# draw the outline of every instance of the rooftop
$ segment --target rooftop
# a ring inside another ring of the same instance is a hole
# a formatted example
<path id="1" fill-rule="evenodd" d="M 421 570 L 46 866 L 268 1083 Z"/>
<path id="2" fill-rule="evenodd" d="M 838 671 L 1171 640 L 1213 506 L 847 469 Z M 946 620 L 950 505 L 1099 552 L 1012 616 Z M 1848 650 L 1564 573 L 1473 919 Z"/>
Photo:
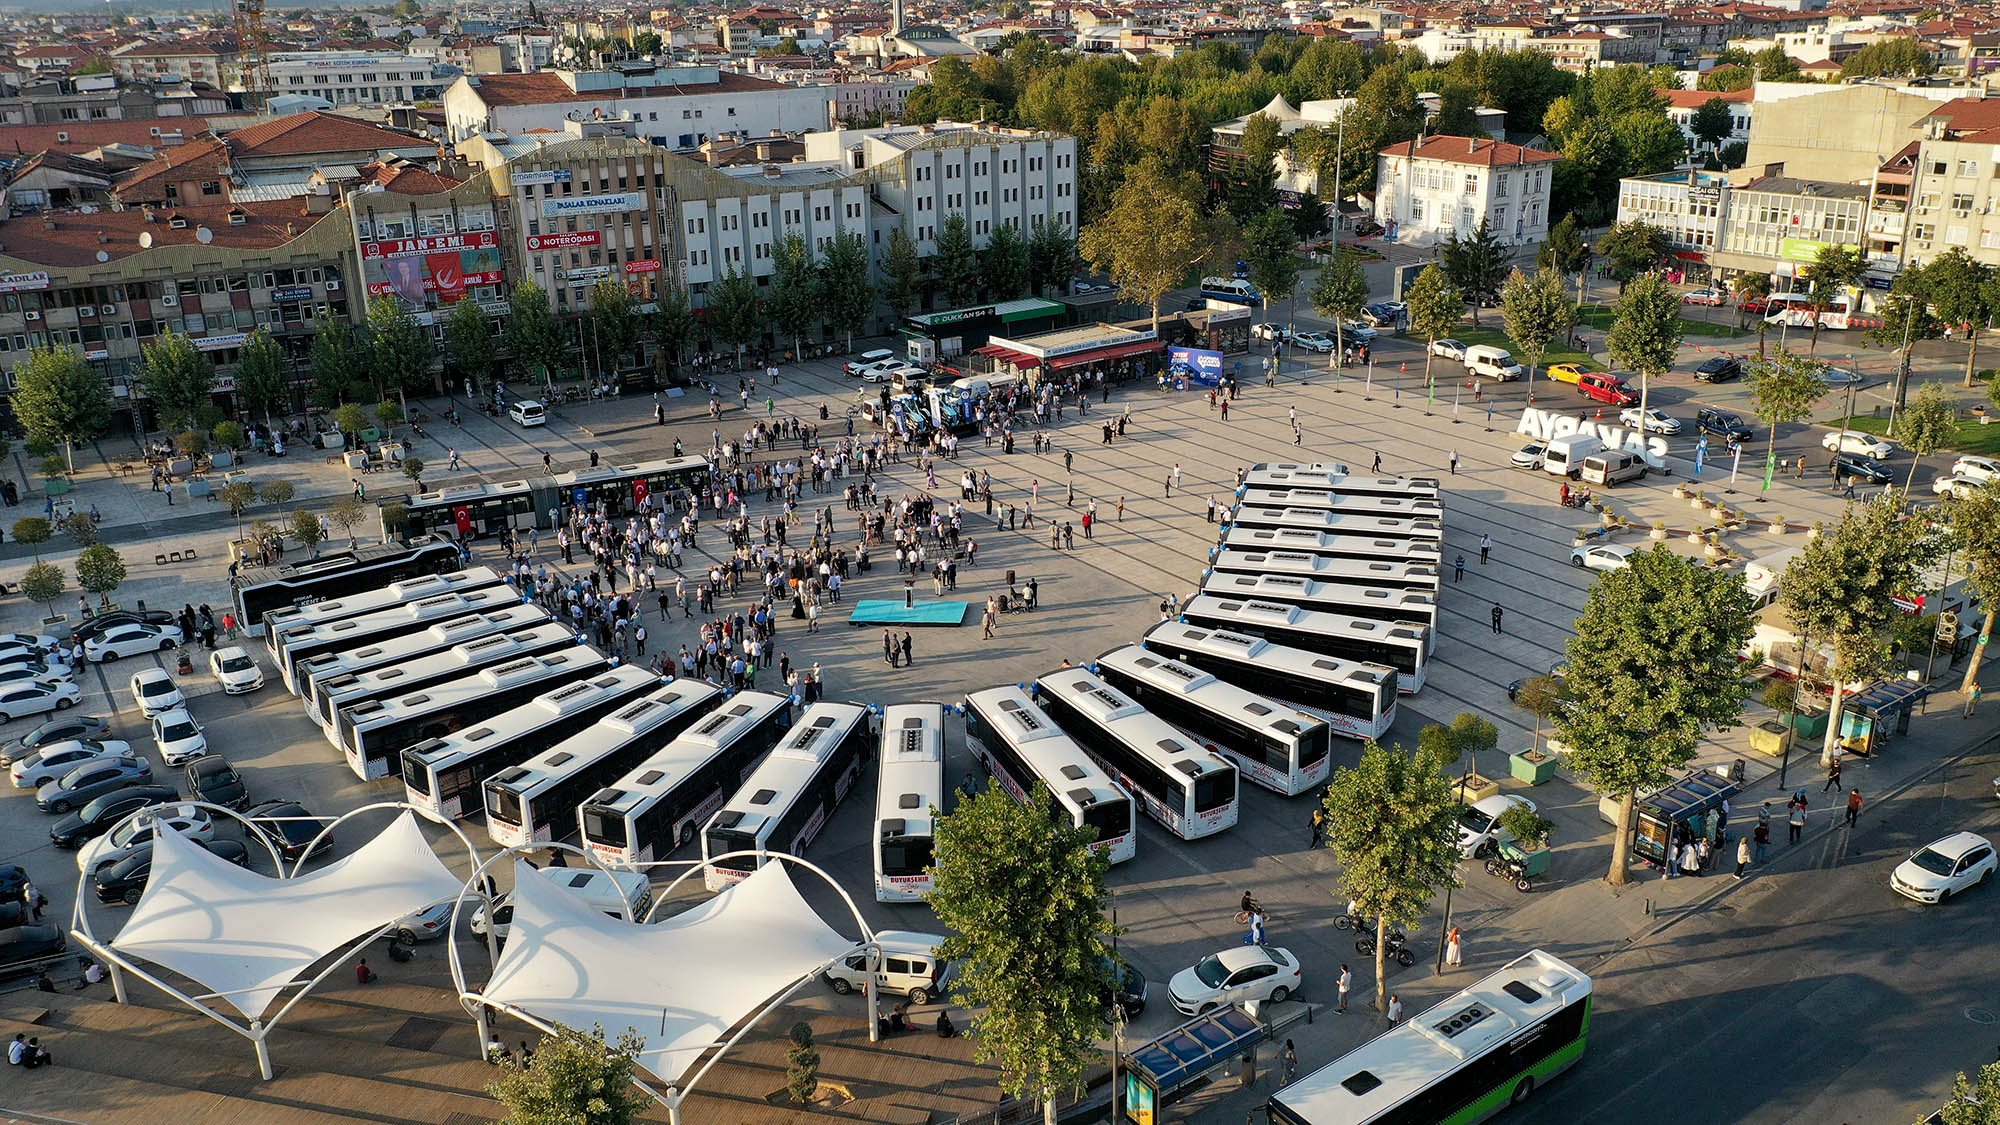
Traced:
<path id="1" fill-rule="evenodd" d="M 1866 201 L 1872 191 L 1869 185 L 1803 179 L 1781 176 L 1755 178 L 1736 190 L 1746 192 L 1757 192 L 1784 195 L 1807 196 Z"/>
<path id="2" fill-rule="evenodd" d="M 89 214 L 66 212 L 16 218 L 0 223 L 0 241 L 8 257 L 52 268 L 86 266 L 97 262 L 100 253 L 110 262 L 142 252 L 141 235 L 149 235 L 151 248 L 200 244 L 199 233 L 203 228 L 212 233 L 211 245 L 217 249 L 245 251 L 268 250 L 292 241 L 332 215 L 307 216 L 298 201 L 95 212 Z M 229 220 L 232 209 L 241 213 L 243 222 L 232 224 Z M 171 224 L 173 219 L 185 219 L 185 225 L 177 229 Z"/>
<path id="3" fill-rule="evenodd" d="M 1381 151 L 1381 155 L 1490 167 L 1494 166 L 1554 162 L 1563 159 L 1560 154 L 1499 141 L 1455 136 L 1433 136 L 1422 140 L 1396 144 Z"/>
<path id="4" fill-rule="evenodd" d="M 315 110 L 285 116 L 226 134 L 228 146 L 234 154 L 245 157 L 298 155 L 329 152 L 427 147 L 434 148 L 436 143 L 423 136 L 377 125 L 342 115 Z"/>

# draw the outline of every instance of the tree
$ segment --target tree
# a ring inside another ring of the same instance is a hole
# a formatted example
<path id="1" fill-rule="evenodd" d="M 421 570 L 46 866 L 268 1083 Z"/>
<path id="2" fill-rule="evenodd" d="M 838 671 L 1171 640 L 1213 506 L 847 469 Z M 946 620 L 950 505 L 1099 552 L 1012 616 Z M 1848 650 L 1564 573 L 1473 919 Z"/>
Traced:
<path id="1" fill-rule="evenodd" d="M 369 360 L 381 391 L 398 395 L 421 394 L 432 389 L 435 352 L 428 330 L 418 323 L 401 297 L 386 294 L 369 299 L 366 310 Z"/>
<path id="2" fill-rule="evenodd" d="M 247 433 L 242 425 L 233 421 L 225 421 L 217 423 L 209 432 L 215 445 L 234 453 L 243 448 L 247 441 Z"/>
<path id="3" fill-rule="evenodd" d="M 331 318 L 323 318 L 316 329 L 310 352 L 309 363 L 313 381 L 311 396 L 313 404 L 323 410 L 330 410 L 358 396 L 356 388 L 362 382 L 361 373 L 364 363 L 348 326 Z"/>
<path id="4" fill-rule="evenodd" d="M 258 493 L 262 502 L 275 506 L 281 506 L 291 501 L 297 492 L 292 482 L 281 480 L 273 480 L 261 486 Z"/>
<path id="5" fill-rule="evenodd" d="M 272 418 L 273 412 L 285 405 L 288 379 L 289 363 L 283 347 L 261 326 L 253 332 L 241 351 L 236 373 L 236 392 L 246 408 L 262 414 L 268 428 L 276 429 Z"/>
<path id="6" fill-rule="evenodd" d="M 500 1061 L 501 1075 L 487 1090 L 508 1109 L 508 1125 L 628 1125 L 653 1104 L 651 1098 L 633 1084 L 638 1055 L 645 1045 L 643 1038 L 629 1028 L 613 1043 L 607 1043 L 601 1025 L 588 1034 L 559 1025 L 556 1033 L 543 1037 L 533 1053 L 532 1066 L 506 1057 Z"/>
<path id="7" fill-rule="evenodd" d="M 393 431 L 396 424 L 403 420 L 404 414 L 400 404 L 392 400 L 385 400 L 374 407 L 374 413 L 376 418 L 383 426 L 386 435 L 393 439 Z"/>
<path id="8" fill-rule="evenodd" d="M 957 308 L 969 305 L 978 298 L 980 286 L 980 262 L 968 222 L 961 212 L 954 211 L 947 215 L 941 224 L 935 243 L 934 268 L 944 297 L 949 307 Z"/>
<path id="9" fill-rule="evenodd" d="M 309 511 L 300 508 L 292 513 L 286 533 L 297 543 L 308 550 L 313 557 L 317 557 L 317 547 L 325 535 L 319 518 Z"/>
<path id="10" fill-rule="evenodd" d="M 2000 613 L 2000 487 L 1988 482 L 1966 497 L 1949 500 L 1949 526 L 1957 548 L 1968 567 L 1967 584 L 1981 597 L 1985 610 L 1984 620 L 1962 684 L 1962 690 L 1969 692 L 1978 682 L 1979 669 Z"/>
<path id="11" fill-rule="evenodd" d="M 1579 274 L 1590 264 L 1591 252 L 1583 237 L 1581 229 L 1573 215 L 1566 215 L 1550 229 L 1548 238 L 1538 256 L 1538 267 L 1545 269 L 1553 269 L 1566 275 Z"/>
<path id="12" fill-rule="evenodd" d="M 413 455 L 404 458 L 400 465 L 402 471 L 414 484 L 419 492 L 423 491 L 422 475 L 426 464 L 419 458 Z"/>
<path id="13" fill-rule="evenodd" d="M 1553 344 L 1566 340 L 1576 320 L 1576 306 L 1569 298 L 1563 277 L 1555 271 L 1544 268 L 1530 276 L 1517 269 L 1509 276 L 1500 293 L 1502 316 L 1510 338 L 1530 359 L 1528 387 L 1530 401 L 1534 399 L 1533 384 L 1536 369 Z"/>
<path id="14" fill-rule="evenodd" d="M 721 279 L 711 285 L 708 296 L 707 323 L 719 340 L 730 348 L 740 363 L 743 348 L 758 338 L 763 326 L 762 304 L 754 278 L 732 266 Z"/>
<path id="15" fill-rule="evenodd" d="M 979 1013 L 972 1021 L 976 1058 L 1000 1064 L 1002 1088 L 1015 1097 L 1041 1099 L 1046 1123 L 1054 1125 L 1056 1092 L 1079 1081 L 1097 1061 L 1096 1040 L 1109 1026 L 1110 1013 L 1100 971 L 1111 929 L 1106 918 L 1108 858 L 1091 847 L 1097 829 L 1075 826 L 1056 809 L 1045 786 L 1037 783 L 1027 803 L 1016 803 L 996 786 L 962 801 L 935 825 L 935 890 L 926 897 L 949 936 L 937 955 L 961 966 L 952 990 L 954 1001 Z"/>
<path id="16" fill-rule="evenodd" d="M 1796 80 L 1802 73 L 1797 65 L 1781 46 L 1773 46 L 1758 52 L 1752 56 L 1752 64 L 1758 80 L 1766 82 L 1780 82 Z"/>
<path id="17" fill-rule="evenodd" d="M 249 507 L 256 502 L 257 494 L 256 486 L 246 481 L 237 481 L 225 485 L 217 491 L 216 495 L 237 521 L 239 539 L 242 534 L 242 517 Z"/>
<path id="18" fill-rule="evenodd" d="M 636 303 L 631 292 L 621 280 L 608 278 L 595 283 L 590 292 L 588 314 L 599 374 L 607 374 L 621 367 L 623 358 L 638 351 L 640 336 L 640 321 Z"/>
<path id="19" fill-rule="evenodd" d="M 1801 666 L 1806 664 L 1811 644 L 1827 645 L 1832 653 L 1829 681 L 1828 735 L 1821 755 L 1825 765 L 1838 738 L 1846 695 L 1840 685 L 1874 679 L 1888 669 L 1892 653 L 1882 634 L 1902 613 L 1892 598 L 1920 587 L 1922 572 L 1937 547 L 1923 520 L 1905 518 L 1899 496 L 1890 489 L 1889 500 L 1848 506 L 1834 527 L 1809 540 L 1787 568 L 1781 580 L 1780 600 L 1801 640 Z"/>
<path id="20" fill-rule="evenodd" d="M 769 288 L 769 311 L 775 333 L 791 341 L 794 354 L 803 355 L 803 338 L 819 320 L 819 307 L 816 290 L 816 272 L 809 246 L 802 235 L 792 231 L 780 237 L 772 249 L 774 271 Z"/>
<path id="21" fill-rule="evenodd" d="M 1620 171 L 1628 176 L 1651 175 L 1670 171 L 1681 163 L 1687 153 L 1686 136 L 1678 125 L 1655 108 L 1621 113 L 1610 121 L 1612 133 L 1623 155 Z M 1616 70 L 1636 69 L 1620 67 Z"/>
<path id="22" fill-rule="evenodd" d="M 1426 340 L 1425 381 L 1427 387 L 1432 385 L 1433 344 L 1453 330 L 1463 316 L 1464 299 L 1451 284 L 1441 265 L 1434 264 L 1424 268 L 1406 295 L 1408 322 L 1411 330 Z"/>
<path id="23" fill-rule="evenodd" d="M 1267 115 L 1258 112 L 1249 119 L 1243 131 L 1241 155 L 1225 190 L 1225 205 L 1239 223 L 1246 224 L 1275 204 L 1276 155 L 1283 145 L 1279 124 Z"/>
<path id="24" fill-rule="evenodd" d="M 1335 330 L 1335 356 L 1344 354 L 1344 327 L 1368 302 L 1370 291 L 1363 267 L 1357 255 L 1344 248 L 1336 249 L 1332 262 L 1322 269 L 1308 298 L 1316 312 L 1334 323 Z"/>
<path id="25" fill-rule="evenodd" d="M 1629 284 L 1614 306 L 1612 328 L 1607 334 L 1606 347 L 1615 363 L 1639 371 L 1641 377 L 1640 410 L 1648 408 L 1650 382 L 1669 371 L 1676 359 L 1680 342 L 1680 298 L 1658 274 L 1647 273 Z"/>
<path id="26" fill-rule="evenodd" d="M 1125 299 L 1150 306 L 1154 329 L 1158 328 L 1160 299 L 1186 276 L 1191 266 L 1199 270 L 1202 263 L 1218 256 L 1218 223 L 1202 210 L 1203 188 L 1196 176 L 1170 174 L 1150 157 L 1133 168 L 1114 196 L 1111 209 L 1085 229 L 1079 244 L 1083 254 L 1095 267 L 1107 273 Z"/>
<path id="27" fill-rule="evenodd" d="M 655 291 L 655 310 L 648 323 L 660 362 L 671 371 L 698 335 L 698 325 L 690 307 L 687 289 L 676 281 L 669 278 L 661 281 Z"/>
<path id="28" fill-rule="evenodd" d="M 22 594 L 31 601 L 43 604 L 48 608 L 48 616 L 55 616 L 55 603 L 67 587 L 62 570 L 54 565 L 37 561 L 24 572 L 21 584 Z"/>
<path id="29" fill-rule="evenodd" d="M 1883 323 L 1866 334 L 1870 342 L 1898 350 L 1899 362 L 1894 388 L 1894 406 L 1900 411 L 1905 405 L 1913 349 L 1920 343 L 1941 337 L 1945 325 L 1933 312 L 1930 302 L 1933 292 L 1928 268 L 1906 267 L 1893 283 L 1888 297 L 1877 309 Z"/>
<path id="30" fill-rule="evenodd" d="M 851 350 L 854 335 L 865 331 L 875 306 L 876 291 L 872 280 L 867 246 L 859 232 L 843 229 L 835 235 L 823 252 L 819 272 L 819 302 L 825 319 L 845 335 L 847 346 Z"/>
<path id="31" fill-rule="evenodd" d="M 348 538 L 350 549 L 355 545 L 354 530 L 365 520 L 367 512 L 366 504 L 357 497 L 350 495 L 337 498 L 329 506 L 327 513 L 329 525 Z"/>
<path id="32" fill-rule="evenodd" d="M 1939 383 L 1926 383 L 1920 387 L 1898 422 L 1898 440 L 1914 454 L 1905 486 L 1906 491 L 1912 487 L 1920 459 L 1934 454 L 1953 438 L 1957 430 L 1958 412 L 1949 392 Z"/>
<path id="33" fill-rule="evenodd" d="M 1734 132 L 1734 114 L 1731 104 L 1722 97 L 1713 97 L 1699 106 L 1690 117 L 1689 130 L 1704 147 L 1712 151 Z"/>
<path id="34" fill-rule="evenodd" d="M 815 1047 L 810 1024 L 800 1020 L 791 1027 L 789 1037 L 792 1045 L 786 1050 L 787 1070 L 787 1089 L 795 1102 L 810 1103 L 817 1092 L 819 1084 L 818 1073 L 820 1057 Z"/>
<path id="35" fill-rule="evenodd" d="M 207 356 L 198 350 L 186 336 L 169 330 L 142 347 L 142 364 L 139 380 L 140 389 L 157 407 L 163 425 L 168 429 L 180 429 L 192 422 L 200 409 L 212 405 L 213 367 Z"/>
<path id="36" fill-rule="evenodd" d="M 363 429 L 367 428 L 368 418 L 367 411 L 358 404 L 346 403 L 337 408 L 333 413 L 333 420 L 338 428 L 347 434 L 358 436 Z"/>
<path id="37" fill-rule="evenodd" d="M 1975 1079 L 1970 1079 L 1962 1072 L 1955 1078 L 1950 1098 L 1938 1112 L 1938 1120 L 1944 1125 L 1995 1125 L 2000 1122 L 2000 1063 L 1991 1063 L 1981 1068 Z"/>
<path id="38" fill-rule="evenodd" d="M 1509 253 L 1492 233 L 1483 217 L 1476 229 L 1465 240 L 1453 235 L 1447 238 L 1441 250 L 1440 259 L 1452 285 L 1471 306 L 1474 327 L 1479 326 L 1481 307 L 1496 298 L 1509 272 Z"/>
<path id="39" fill-rule="evenodd" d="M 1001 222 L 994 230 L 980 259 L 989 292 L 997 302 L 1019 298 L 1026 287 L 1029 270 L 1029 247 L 1016 226 L 1008 222 Z"/>
<path id="40" fill-rule="evenodd" d="M 1936 71 L 1936 63 L 1929 49 L 1913 35 L 1902 35 L 1870 43 L 1848 57 L 1842 64 L 1842 78 L 1886 76 L 1908 78 L 1928 76 Z"/>
<path id="41" fill-rule="evenodd" d="M 1493 723 L 1472 712 L 1460 712 L 1449 725 L 1432 723 L 1420 728 L 1418 736 L 1419 748 L 1433 751 L 1441 766 L 1451 766 L 1463 760 L 1469 773 L 1477 773 L 1477 753 L 1496 749 L 1498 745 L 1498 729 Z"/>
<path id="42" fill-rule="evenodd" d="M 1966 327 L 1969 344 L 1962 386 L 1970 388 L 1976 371 L 1980 337 L 1987 323 L 2000 306 L 2000 284 L 1992 268 L 1971 258 L 1963 247 L 1954 246 L 1923 267 L 1928 284 L 1928 299 L 1932 312 L 1946 324 Z"/>
<path id="43" fill-rule="evenodd" d="M 1701 76 L 1697 86 L 1699 90 L 1726 93 L 1749 89 L 1754 85 L 1755 76 L 1748 67 L 1735 64 L 1723 64 L 1715 67 Z"/>
<path id="44" fill-rule="evenodd" d="M 1442 759 L 1437 748 L 1421 746 L 1414 756 L 1369 740 L 1356 766 L 1335 770 L 1324 797 L 1329 843 L 1342 869 L 1339 882 L 1341 893 L 1357 904 L 1360 914 L 1377 918 L 1375 949 L 1376 1009 L 1387 1010 L 1387 935 L 1392 927 L 1408 927 L 1422 918 L 1438 890 L 1459 885 L 1458 805 L 1444 771 L 1450 763 Z"/>
<path id="45" fill-rule="evenodd" d="M 1612 262 L 1615 275 L 1623 286 L 1629 279 L 1654 267 L 1666 256 L 1670 248 L 1664 230 L 1642 220 L 1625 220 L 1614 224 L 1598 241 L 1597 250 Z"/>
<path id="46" fill-rule="evenodd" d="M 100 541 L 97 522 L 84 512 L 73 512 L 57 521 L 59 528 L 72 542 L 79 549 L 86 548 Z"/>
<path id="47" fill-rule="evenodd" d="M 884 297 L 889 309 L 898 321 L 915 311 L 923 297 L 923 266 L 915 243 L 900 225 L 891 229 L 888 245 L 883 258 L 883 272 L 887 279 Z"/>
<path id="48" fill-rule="evenodd" d="M 101 604 L 108 604 L 108 594 L 119 586 L 127 576 L 127 569 L 118 552 L 108 545 L 100 543 L 86 548 L 77 556 L 74 564 L 79 586 L 84 590 L 99 597 Z"/>
<path id="49" fill-rule="evenodd" d="M 30 437 L 63 446 L 68 469 L 75 470 L 74 451 L 77 443 L 91 441 L 103 432 L 109 420 L 110 392 L 104 379 L 74 348 L 68 347 L 34 347 L 14 369 L 15 389 L 10 401 L 17 418 Z"/>
<path id="50" fill-rule="evenodd" d="M 1773 457 L 1778 427 L 1783 424 L 1802 421 L 1808 418 L 1814 405 L 1826 392 L 1823 366 L 1781 347 L 1772 359 L 1759 358 L 1749 364 L 1749 380 L 1753 410 L 1767 427 L 1767 466 Z"/>
<path id="51" fill-rule="evenodd" d="M 1830 244 L 1822 246 L 1815 260 L 1805 266 L 1803 272 L 1811 284 L 1811 289 L 1817 301 L 1830 290 L 1836 293 L 1858 283 L 1867 268 L 1867 264 L 1860 247 Z M 1821 318 L 1814 316 L 1808 354 L 1815 352 Z"/>
<path id="52" fill-rule="evenodd" d="M 26 517 L 16 521 L 10 530 L 15 542 L 30 546 L 37 562 L 40 561 L 39 546 L 53 538 L 53 527 L 50 520 L 40 517 Z"/>
<path id="53" fill-rule="evenodd" d="M 1516 693 L 1514 701 L 1517 706 L 1532 713 L 1536 719 L 1532 748 L 1539 752 L 1543 728 L 1546 721 L 1565 701 L 1564 681 L 1552 675 L 1538 675 L 1525 680 Z"/>
<path id="54" fill-rule="evenodd" d="M 1307 190 L 1300 195 L 1296 207 L 1289 213 L 1298 243 L 1312 243 L 1327 235 L 1331 228 L 1328 205 L 1315 191 Z"/>
<path id="55" fill-rule="evenodd" d="M 1614 884 L 1625 884 L 1636 793 L 1662 785 L 1688 764 L 1704 731 L 1735 725 L 1747 690 L 1737 661 L 1752 631 L 1751 602 L 1739 575 L 1729 570 L 1699 567 L 1665 549 L 1635 552 L 1627 568 L 1599 576 L 1565 650 L 1570 668 L 1591 670 L 1564 681 L 1566 701 L 1553 710 L 1553 730 L 1568 748 L 1567 764 L 1600 794 L 1619 801 L 1619 816 L 1608 880 Z"/>
<path id="56" fill-rule="evenodd" d="M 496 353 L 491 320 L 476 301 L 461 300 L 454 304 L 445 322 L 445 352 L 447 365 L 453 374 L 463 380 L 484 379 L 491 371 Z"/>
<path id="57" fill-rule="evenodd" d="M 1028 241 L 1029 286 L 1032 296 L 1044 296 L 1051 286 L 1063 292 L 1075 273 L 1078 250 L 1077 241 L 1069 229 L 1051 219 L 1039 218 L 1032 225 Z"/>
<path id="58" fill-rule="evenodd" d="M 1283 210 L 1274 206 L 1254 218 L 1244 230 L 1245 259 L 1249 267 L 1249 279 L 1262 293 L 1267 311 L 1280 299 L 1290 302 L 1294 300 L 1302 265 L 1295 252 L 1296 233 L 1290 220 Z"/>
<path id="59" fill-rule="evenodd" d="M 516 283 L 509 299 L 509 313 L 503 323 L 501 338 L 502 347 L 511 352 L 516 362 L 531 373 L 538 366 L 543 379 L 551 378 L 566 365 L 570 349 L 569 335 L 557 321 L 545 292 L 532 282 Z"/>

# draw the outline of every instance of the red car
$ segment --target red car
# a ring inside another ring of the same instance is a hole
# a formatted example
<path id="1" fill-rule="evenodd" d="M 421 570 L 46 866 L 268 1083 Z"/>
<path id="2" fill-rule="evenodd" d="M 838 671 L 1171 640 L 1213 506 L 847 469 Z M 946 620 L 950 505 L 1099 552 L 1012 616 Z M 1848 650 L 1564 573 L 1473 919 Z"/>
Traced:
<path id="1" fill-rule="evenodd" d="M 1590 373 L 1581 377 L 1578 382 L 1579 391 L 1586 399 L 1621 407 L 1637 404 L 1639 398 L 1622 379 L 1606 373 Z"/>
<path id="2" fill-rule="evenodd" d="M 1767 312 L 1767 302 L 1763 297 L 1752 297 L 1744 298 L 1739 304 L 1739 308 L 1746 313 L 1761 316 Z"/>

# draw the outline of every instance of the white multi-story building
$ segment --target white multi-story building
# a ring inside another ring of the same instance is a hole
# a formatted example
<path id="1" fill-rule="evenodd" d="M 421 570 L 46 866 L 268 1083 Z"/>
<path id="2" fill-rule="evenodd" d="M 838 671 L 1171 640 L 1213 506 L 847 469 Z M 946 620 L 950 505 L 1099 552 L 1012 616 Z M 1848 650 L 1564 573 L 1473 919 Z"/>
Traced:
<path id="1" fill-rule="evenodd" d="M 1662 230 L 1677 259 L 1704 266 L 1720 243 L 1728 186 L 1726 177 L 1715 173 L 1677 172 L 1653 176 L 1621 179 L 1617 213 L 1618 222 L 1643 221 Z"/>
<path id="2" fill-rule="evenodd" d="M 1755 107 L 1753 91 L 1747 89 L 1727 93 L 1693 90 L 1664 89 L 1659 92 L 1667 99 L 1667 115 L 1682 131 L 1691 151 L 1699 151 L 1702 144 L 1693 133 L 1692 122 L 1695 113 L 1713 99 L 1720 98 L 1728 105 L 1731 117 L 1729 134 L 1720 141 L 1722 147 L 1734 142 L 1748 144 L 1754 119 Z"/>
<path id="3" fill-rule="evenodd" d="M 517 135 L 537 130 L 561 132 L 569 120 L 621 120 L 635 123 L 637 136 L 671 149 L 690 149 L 722 133 L 761 135 L 804 132 L 826 126 L 829 92 L 816 86 L 793 86 L 701 65 L 657 69 L 647 66 L 615 71 L 550 70 L 538 73 L 461 76 L 444 93 L 448 138 L 455 142 L 483 133 Z"/>
<path id="4" fill-rule="evenodd" d="M 1535 245 L 1547 235 L 1554 164 L 1563 158 L 1558 154 L 1483 138 L 1436 136 L 1392 146 L 1378 153 L 1376 217 L 1393 240 L 1425 246 L 1452 236 L 1467 237 L 1485 220 L 1492 235 L 1505 245 Z"/>
<path id="5" fill-rule="evenodd" d="M 363 51 L 318 51 L 272 54 L 269 66 L 274 94 L 305 94 L 323 97 L 337 105 L 384 105 L 436 99 L 442 87 L 431 59 L 400 54 Z"/>

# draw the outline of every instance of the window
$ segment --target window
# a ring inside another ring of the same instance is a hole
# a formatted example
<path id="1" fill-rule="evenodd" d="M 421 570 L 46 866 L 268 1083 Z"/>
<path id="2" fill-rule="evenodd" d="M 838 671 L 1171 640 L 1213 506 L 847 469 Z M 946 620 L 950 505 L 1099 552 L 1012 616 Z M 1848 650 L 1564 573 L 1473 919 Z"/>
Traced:
<path id="1" fill-rule="evenodd" d="M 1494 179 L 1494 194 L 1496 198 L 1506 198 L 1509 193 L 1510 176 L 1502 175 L 1496 175 Z"/>
<path id="2" fill-rule="evenodd" d="M 218 181 L 203 181 L 200 188 L 202 196 L 212 196 L 219 195 L 221 191 L 220 186 Z"/>
<path id="3" fill-rule="evenodd" d="M 1413 223 L 1420 223 L 1424 216 L 1424 205 L 1421 199 L 1411 199 L 1409 205 L 1409 221 Z"/>
<path id="4" fill-rule="evenodd" d="M 1971 159 L 1958 159 L 1957 164 L 1957 174 L 1961 176 L 1974 177 L 1979 176 L 1979 162 Z"/>
<path id="5" fill-rule="evenodd" d="M 1932 240 L 1935 232 L 1934 224 L 1924 223 L 1914 223 L 1911 229 L 1912 240 L 1927 244 Z"/>
<path id="6" fill-rule="evenodd" d="M 1464 184 L 1463 193 L 1469 195 L 1478 193 L 1478 178 L 1477 174 L 1469 173 L 1464 176 Z"/>

